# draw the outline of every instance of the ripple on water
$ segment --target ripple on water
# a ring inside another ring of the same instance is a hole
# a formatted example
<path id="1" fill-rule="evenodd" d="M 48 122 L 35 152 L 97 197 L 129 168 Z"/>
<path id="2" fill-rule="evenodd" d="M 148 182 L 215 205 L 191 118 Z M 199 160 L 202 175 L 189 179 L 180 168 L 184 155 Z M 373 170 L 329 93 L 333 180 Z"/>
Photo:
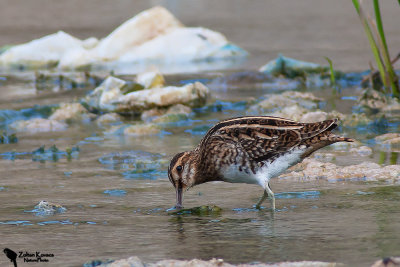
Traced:
<path id="1" fill-rule="evenodd" d="M 35 150 L 30 152 L 18 152 L 12 151 L 0 153 L 0 157 L 5 160 L 28 159 L 32 159 L 32 161 L 44 162 L 47 161 L 56 162 L 61 159 L 65 158 L 70 161 L 72 158 L 77 159 L 79 154 L 80 150 L 78 146 L 70 148 L 68 148 L 64 151 L 59 149 L 54 145 L 49 148 L 50 149 L 45 149 L 45 146 L 42 146 Z"/>
<path id="2" fill-rule="evenodd" d="M 154 180 L 162 177 L 166 177 L 166 171 L 168 162 L 162 159 L 162 155 L 141 151 L 127 151 L 123 152 L 112 153 L 108 154 L 99 158 L 99 162 L 104 165 L 107 169 L 118 170 L 123 170 L 122 174 L 125 178 L 130 179 L 149 179 Z"/>
<path id="3" fill-rule="evenodd" d="M 318 191 L 302 191 L 298 192 L 287 192 L 277 193 L 275 194 L 275 198 L 280 199 L 293 199 L 295 198 L 300 199 L 315 199 L 319 198 L 320 194 L 320 192 Z"/>
<path id="4" fill-rule="evenodd" d="M 185 130 L 185 132 L 189 133 L 193 135 L 200 135 L 202 136 L 206 134 L 208 130 L 212 127 L 213 124 L 205 124 L 203 125 L 198 125 L 190 129 Z"/>
<path id="5" fill-rule="evenodd" d="M 116 196 L 120 197 L 121 196 L 125 196 L 127 192 L 125 190 L 117 189 L 108 189 L 110 190 L 106 190 L 102 193 L 107 194 L 111 196 Z"/>

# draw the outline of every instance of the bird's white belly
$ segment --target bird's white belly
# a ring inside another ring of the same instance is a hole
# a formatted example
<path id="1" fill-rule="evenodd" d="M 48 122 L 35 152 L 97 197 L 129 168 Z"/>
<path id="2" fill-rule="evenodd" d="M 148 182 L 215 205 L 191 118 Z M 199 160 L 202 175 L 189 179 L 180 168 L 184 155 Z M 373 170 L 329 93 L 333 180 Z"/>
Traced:
<path id="1" fill-rule="evenodd" d="M 239 166 L 235 165 L 230 165 L 222 170 L 223 180 L 223 181 L 233 183 L 240 183 L 255 184 L 259 184 L 259 182 L 257 178 L 257 175 L 255 174 L 249 169 L 246 171 L 243 167 L 242 170 Z"/>
<path id="2" fill-rule="evenodd" d="M 276 159 L 272 162 L 265 162 L 264 166 L 257 169 L 255 174 L 249 169 L 245 172 L 245 168 L 234 165 L 230 165 L 222 170 L 223 180 L 226 182 L 237 183 L 258 184 L 264 188 L 271 178 L 278 176 L 288 169 L 290 167 L 300 162 L 304 149 L 297 149 L 291 151 L 280 157 Z"/>

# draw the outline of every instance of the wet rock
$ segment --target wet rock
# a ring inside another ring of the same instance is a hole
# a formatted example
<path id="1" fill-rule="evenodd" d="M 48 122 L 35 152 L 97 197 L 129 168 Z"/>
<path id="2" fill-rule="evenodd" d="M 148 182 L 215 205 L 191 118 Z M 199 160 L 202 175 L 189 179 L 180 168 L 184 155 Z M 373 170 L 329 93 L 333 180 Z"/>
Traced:
<path id="1" fill-rule="evenodd" d="M 153 88 L 157 88 L 164 87 L 165 85 L 165 80 L 162 74 L 158 71 L 150 71 L 142 73 L 141 73 L 136 76 L 136 81 L 144 86 L 144 88 L 148 89 Z"/>
<path id="2" fill-rule="evenodd" d="M 269 62 L 265 65 L 259 69 L 260 72 L 267 73 L 275 76 L 282 75 L 293 78 L 299 76 L 303 77 L 304 76 L 311 73 L 317 73 L 321 74 L 326 73 L 329 69 L 328 67 L 324 67 L 318 64 L 298 60 L 291 58 L 285 57 L 280 54 L 277 58 Z"/>
<path id="3" fill-rule="evenodd" d="M 381 260 L 376 261 L 371 267 L 396 267 L 400 266 L 400 257 L 388 257 Z"/>
<path id="4" fill-rule="evenodd" d="M 149 123 L 147 124 L 138 124 L 129 126 L 124 128 L 123 130 L 123 134 L 127 136 L 144 136 L 153 135 L 157 134 L 161 132 L 161 128 L 158 126 L 154 124 Z"/>
<path id="5" fill-rule="evenodd" d="M 400 144 L 400 134 L 398 133 L 389 133 L 385 134 L 375 137 L 375 141 L 382 144 L 390 144 L 388 145 Z"/>
<path id="6" fill-rule="evenodd" d="M 350 152 L 364 157 L 369 156 L 372 154 L 372 149 L 370 147 L 364 146 L 360 146 L 362 147 L 352 148 L 351 147 Z"/>
<path id="7" fill-rule="evenodd" d="M 169 123 L 174 122 L 183 121 L 188 119 L 192 112 L 192 109 L 186 106 L 181 104 L 177 104 L 167 109 L 158 109 L 158 108 L 143 112 L 141 116 L 141 119 L 147 122 L 160 123 Z"/>
<path id="8" fill-rule="evenodd" d="M 120 115 L 116 113 L 107 113 L 98 117 L 95 122 L 96 122 L 96 124 L 100 126 L 104 126 L 120 122 L 123 120 L 123 117 Z"/>
<path id="9" fill-rule="evenodd" d="M 145 121 L 146 122 L 150 122 L 155 119 L 165 114 L 167 110 L 158 108 L 154 108 L 149 110 L 144 111 L 141 115 L 141 120 Z"/>
<path id="10" fill-rule="evenodd" d="M 198 107 L 204 105 L 209 94 L 209 88 L 198 82 L 191 84 L 187 84 L 181 87 L 170 86 L 162 88 L 145 89 L 124 94 L 123 91 L 124 86 L 126 86 L 126 82 L 120 79 L 112 77 L 108 77 L 105 81 L 90 94 L 81 101 L 91 109 L 109 112 L 126 113 L 139 113 L 154 108 L 167 108 L 174 105 L 183 104 L 192 107 Z"/>
<path id="11" fill-rule="evenodd" d="M 372 122 L 372 120 L 367 117 L 365 113 L 351 113 L 353 114 L 348 114 L 343 118 L 341 120 L 342 125 L 348 127 L 356 127 L 362 125 L 366 125 Z"/>
<path id="12" fill-rule="evenodd" d="M 58 204 L 48 202 L 44 200 L 41 200 L 34 208 L 33 210 L 26 212 L 30 212 L 35 213 L 36 216 L 48 216 L 66 212 L 67 209 L 64 207 Z"/>
<path id="13" fill-rule="evenodd" d="M 119 98 L 123 95 L 122 88 L 127 85 L 126 81 L 110 76 L 104 80 L 100 85 L 81 101 L 91 109 L 95 111 L 101 110 L 102 111 L 106 111 L 113 112 L 116 107 L 112 104 L 118 102 Z"/>
<path id="14" fill-rule="evenodd" d="M 359 99 L 358 102 L 361 106 L 365 106 L 374 109 L 381 109 L 385 107 L 388 103 L 389 99 L 386 96 L 386 95 L 378 91 L 371 88 L 370 88 L 363 90 L 363 93 Z"/>
<path id="15" fill-rule="evenodd" d="M 276 111 L 277 112 L 270 113 L 267 115 L 295 120 L 296 121 L 300 121 L 303 116 L 308 113 L 308 110 L 296 104 L 294 105 L 285 107 L 280 110 Z"/>
<path id="16" fill-rule="evenodd" d="M 302 122 L 306 122 L 308 123 L 322 121 L 326 120 L 328 117 L 328 113 L 321 111 L 315 111 L 313 112 L 309 112 L 303 115 L 302 116 L 300 120 Z"/>
<path id="17" fill-rule="evenodd" d="M 55 111 L 49 118 L 49 120 L 54 120 L 68 122 L 89 121 L 90 121 L 90 118 L 94 116 L 96 115 L 92 114 L 93 116 L 90 116 L 89 112 L 79 103 L 63 103 L 59 106 L 61 107 Z"/>
<path id="18" fill-rule="evenodd" d="M 280 178 L 293 179 L 310 180 L 325 179 L 333 182 L 335 181 L 352 180 L 373 181 L 384 180 L 388 182 L 396 183 L 400 181 L 400 165 L 395 165 L 381 166 L 372 162 L 364 162 L 358 165 L 344 166 L 338 166 L 332 163 L 326 163 L 318 161 L 314 159 L 305 159 L 301 165 L 304 169 L 300 171 L 294 171 L 290 173 L 281 175 Z"/>
<path id="19" fill-rule="evenodd" d="M 45 132 L 58 131 L 62 131 L 66 130 L 68 126 L 66 123 L 55 120 L 40 118 L 33 118 L 35 119 L 25 120 L 19 120 L 14 122 L 9 126 L 17 132 L 27 132 L 32 133 Z"/>
<path id="20" fill-rule="evenodd" d="M 281 109 L 287 107 L 297 105 L 305 109 L 314 109 L 318 108 L 319 103 L 323 100 L 314 96 L 312 93 L 306 92 L 308 93 L 294 92 L 285 92 L 281 94 L 270 94 L 264 95 L 265 100 L 262 101 L 250 107 L 250 111 L 258 111 L 259 113 L 264 112 L 267 110 Z"/>

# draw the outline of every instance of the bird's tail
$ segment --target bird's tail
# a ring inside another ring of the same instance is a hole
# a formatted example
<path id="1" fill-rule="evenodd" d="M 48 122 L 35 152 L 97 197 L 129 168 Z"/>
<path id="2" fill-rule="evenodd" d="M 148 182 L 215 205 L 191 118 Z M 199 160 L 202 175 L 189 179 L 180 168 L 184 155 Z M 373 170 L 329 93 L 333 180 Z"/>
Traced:
<path id="1" fill-rule="evenodd" d="M 337 136 L 333 134 L 330 135 L 328 140 L 334 142 L 355 142 L 355 140 L 351 138 L 339 136 Z"/>
<path id="2" fill-rule="evenodd" d="M 14 265 L 14 267 L 17 267 L 17 263 L 15 258 L 13 261 L 12 259 L 12 261 Z"/>

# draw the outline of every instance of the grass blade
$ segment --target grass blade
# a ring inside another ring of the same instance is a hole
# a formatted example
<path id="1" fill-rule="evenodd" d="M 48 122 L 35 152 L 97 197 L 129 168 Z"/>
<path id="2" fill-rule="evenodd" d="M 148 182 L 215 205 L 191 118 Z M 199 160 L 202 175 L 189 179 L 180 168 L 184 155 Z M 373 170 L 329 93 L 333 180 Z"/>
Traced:
<path id="1" fill-rule="evenodd" d="M 334 73 L 333 64 L 331 59 L 327 57 L 323 57 L 328 61 L 330 70 L 330 75 L 331 85 L 335 86 L 336 85 L 336 81 Z"/>
<path id="2" fill-rule="evenodd" d="M 359 15 L 360 19 L 362 23 L 368 39 L 376 62 L 378 67 L 378 69 L 385 87 L 388 87 L 388 82 L 384 64 L 383 63 L 379 49 L 372 32 L 365 14 L 363 10 L 361 5 L 359 4 L 358 0 L 353 0 L 353 4 L 354 4 Z"/>

